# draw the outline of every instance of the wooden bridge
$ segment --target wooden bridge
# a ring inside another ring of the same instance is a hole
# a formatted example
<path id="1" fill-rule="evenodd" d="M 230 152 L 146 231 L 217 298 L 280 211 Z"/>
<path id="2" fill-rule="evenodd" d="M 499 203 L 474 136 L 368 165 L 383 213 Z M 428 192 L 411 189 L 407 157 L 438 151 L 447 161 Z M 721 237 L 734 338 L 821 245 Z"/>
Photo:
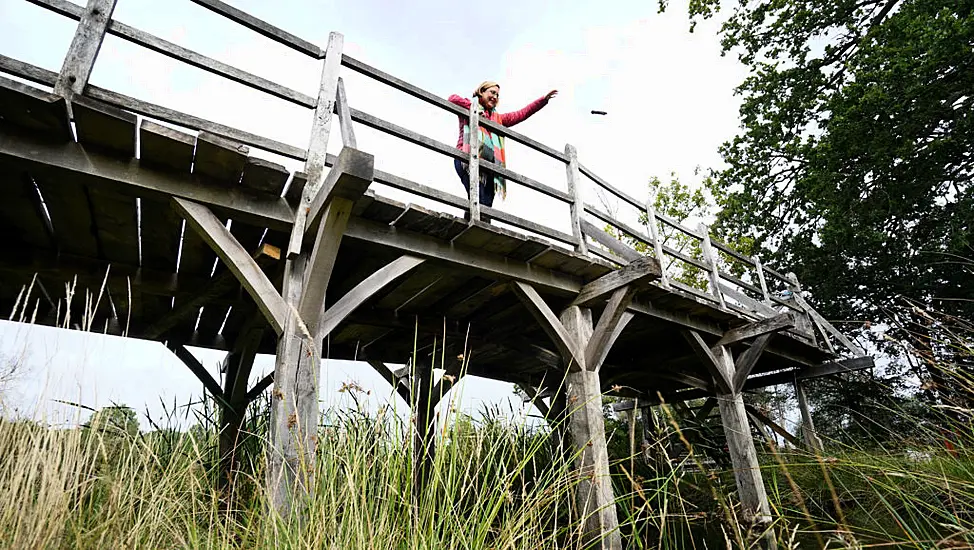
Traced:
<path id="1" fill-rule="evenodd" d="M 489 121 L 342 53 L 343 36 L 332 32 L 324 49 L 216 0 L 193 1 L 261 35 L 322 62 L 320 93 L 313 98 L 111 19 L 116 0 L 90 0 L 85 8 L 64 0 L 26 0 L 80 22 L 60 73 L 0 55 L 0 82 L 0 219 L 9 247 L 0 266 L 0 305 L 20 319 L 166 342 L 224 405 L 224 451 L 229 472 L 237 427 L 248 402 L 274 383 L 268 483 L 282 511 L 313 481 L 301 465 L 313 455 L 318 412 L 316 383 L 322 357 L 367 360 L 417 409 L 417 453 L 426 457 L 432 407 L 458 376 L 469 374 L 517 383 L 554 415 L 568 414 L 573 441 L 584 451 L 578 467 L 596 474 L 578 490 L 590 533 L 605 534 L 604 547 L 619 547 L 602 427 L 601 393 L 637 398 L 640 407 L 710 396 L 721 411 L 745 509 L 759 521 L 769 514 L 742 395 L 754 388 L 799 381 L 872 365 L 872 359 L 807 305 L 796 280 L 711 238 L 705 226 L 693 230 L 653 210 L 653 202 L 633 198 L 580 164 L 573 146 L 558 150 Z M 313 129 L 307 147 L 297 147 L 87 84 L 105 33 L 308 109 Z M 455 116 L 465 117 L 565 165 L 568 192 L 466 154 L 449 145 L 353 108 L 345 94 L 341 72 L 356 72 Z M 474 181 L 479 170 L 490 170 L 567 208 L 571 234 L 374 168 L 373 153 L 357 150 L 355 128 L 364 126 L 469 164 Z M 585 186 L 596 186 L 648 220 L 644 226 L 629 224 L 581 198 Z M 195 361 L 185 345 L 227 350 L 223 387 Z M 391 200 L 368 188 L 375 182 L 468 214 L 464 217 Z M 256 353 L 276 353 L 275 374 L 248 389 L 247 382 Z M 697 257 L 668 246 L 660 234 L 665 227 L 701 242 Z M 79 288 L 104 289 L 102 300 L 87 304 L 80 294 L 66 304 L 63 285 L 77 277 Z M 301 173 L 250 155 L 252 148 L 306 163 Z M 708 282 L 704 290 L 674 280 L 675 269 L 700 270 Z M 336 158 L 325 151 L 335 119 L 345 147 Z M 643 244 L 649 255 L 639 253 L 613 235 Z M 449 374 L 433 385 L 432 362 Z M 408 360 L 411 368 L 395 373 L 385 365 Z"/>

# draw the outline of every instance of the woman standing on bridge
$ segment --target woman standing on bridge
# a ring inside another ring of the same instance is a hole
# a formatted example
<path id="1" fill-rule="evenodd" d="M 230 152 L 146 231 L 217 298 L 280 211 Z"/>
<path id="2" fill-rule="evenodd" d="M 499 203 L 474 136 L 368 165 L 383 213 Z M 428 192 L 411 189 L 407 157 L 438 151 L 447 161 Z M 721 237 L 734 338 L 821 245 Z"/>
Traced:
<path id="1" fill-rule="evenodd" d="M 478 99 L 478 110 L 482 117 L 506 127 L 511 127 L 525 120 L 547 105 L 549 100 L 557 95 L 557 90 L 553 90 L 518 111 L 500 114 L 495 110 L 499 101 L 499 83 L 485 80 L 474 92 L 473 97 Z M 481 148 L 480 153 L 483 160 L 505 166 L 505 139 L 480 125 L 479 130 Z M 506 181 L 498 175 L 482 170 L 480 174 L 480 204 L 488 207 L 492 206 L 495 193 L 499 191 L 502 197 L 506 197 Z M 457 147 L 466 153 L 470 151 L 470 136 L 469 117 L 461 116 L 459 120 L 460 130 Z M 455 169 L 468 194 L 470 190 L 468 166 L 466 162 L 455 159 Z M 472 103 L 470 99 L 453 94 L 449 97 L 449 101 L 468 110 Z"/>

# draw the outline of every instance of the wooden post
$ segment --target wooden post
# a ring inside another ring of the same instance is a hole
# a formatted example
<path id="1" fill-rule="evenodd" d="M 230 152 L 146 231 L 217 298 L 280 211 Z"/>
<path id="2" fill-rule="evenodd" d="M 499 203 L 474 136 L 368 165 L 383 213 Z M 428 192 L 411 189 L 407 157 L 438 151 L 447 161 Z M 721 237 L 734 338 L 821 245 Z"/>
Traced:
<path id="1" fill-rule="evenodd" d="M 469 222 L 472 223 L 480 220 L 480 212 L 479 191 L 480 181 L 479 158 L 480 143 L 479 134 L 479 115 L 478 110 L 479 98 L 473 97 L 471 103 L 469 117 L 469 124 L 470 132 L 469 139 L 470 151 L 468 163 L 469 187 Z"/>
<path id="2" fill-rule="evenodd" d="M 572 233 L 575 241 L 575 251 L 583 254 L 587 254 L 587 245 L 585 240 L 585 236 L 581 228 L 581 221 L 584 211 L 584 204 L 580 189 L 581 177 L 578 166 L 577 151 L 573 145 L 566 144 L 565 149 L 565 153 L 568 158 L 568 163 L 566 167 L 568 187 L 568 191 L 572 198 L 570 209 Z"/>
<path id="3" fill-rule="evenodd" d="M 89 0 L 83 13 L 55 84 L 54 92 L 70 101 L 77 94 L 82 94 L 90 76 L 114 10 L 117 0 Z"/>
<path id="4" fill-rule="evenodd" d="M 599 372 L 579 369 L 568 373 L 566 381 L 566 392 L 568 412 L 568 427 L 574 450 L 577 454 L 575 466 L 580 478 L 576 491 L 576 502 L 583 521 L 584 538 L 583 546 L 602 549 L 621 549 L 621 538 L 610 475 L 602 403 L 602 396 Z M 560 319 L 570 335 L 584 348 L 593 334 L 592 314 L 590 309 L 571 306 L 561 314 Z M 597 541 L 596 546 L 587 546 Z"/>
<path id="5" fill-rule="evenodd" d="M 809 450 L 815 453 L 822 453 L 823 449 L 822 443 L 816 432 L 808 404 L 803 384 L 801 380 L 796 379 L 794 382 L 794 387 L 802 418 L 802 431 L 805 442 Z"/>
<path id="6" fill-rule="evenodd" d="M 313 489 L 319 413 L 317 388 L 321 357 L 318 348 L 321 342 L 307 330 L 306 320 L 299 315 L 306 283 L 312 252 L 302 251 L 308 213 L 326 180 L 326 155 L 337 91 L 344 36 L 334 32 L 329 35 L 320 82 L 320 86 L 304 172 L 308 175 L 291 233 L 284 276 L 282 297 L 288 306 L 283 329 L 278 341 L 271 406 L 270 444 L 268 450 L 267 484 L 272 506 L 284 517 L 290 519 L 295 511 L 300 519 L 302 510 L 294 508 L 295 500 L 309 495 Z M 322 219 L 320 227 L 336 227 Z M 332 243 L 336 252 L 340 236 Z M 315 279 L 311 284 L 320 284 L 320 279 Z"/>
<path id="7" fill-rule="evenodd" d="M 711 291 L 718 300 L 721 308 L 726 308 L 726 304 L 721 291 L 719 281 L 719 274 L 716 254 L 714 254 L 709 231 L 709 227 L 702 223 L 697 227 L 702 234 L 702 242 L 701 246 L 704 260 L 709 266 L 709 278 Z"/>
<path id="8" fill-rule="evenodd" d="M 668 276 L 665 269 L 662 243 L 660 239 L 657 222 L 659 221 L 656 214 L 655 205 L 657 194 L 657 190 L 654 186 L 650 192 L 650 197 L 646 204 L 646 209 L 647 219 L 650 235 L 653 242 L 656 258 L 660 264 L 661 270 L 660 280 L 663 287 L 668 289 L 670 286 Z"/>

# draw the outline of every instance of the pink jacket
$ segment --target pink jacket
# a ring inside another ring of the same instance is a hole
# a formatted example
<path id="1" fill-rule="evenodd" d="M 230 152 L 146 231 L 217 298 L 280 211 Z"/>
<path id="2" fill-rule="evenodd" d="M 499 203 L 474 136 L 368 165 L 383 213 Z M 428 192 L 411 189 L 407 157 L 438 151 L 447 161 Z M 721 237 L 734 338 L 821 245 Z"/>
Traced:
<path id="1" fill-rule="evenodd" d="M 511 127 L 525 120 L 543 108 L 549 101 L 543 96 L 525 107 L 519 110 L 513 112 L 500 114 L 502 126 Z M 471 104 L 471 99 L 454 94 L 447 98 L 450 102 L 469 110 Z M 467 117 L 459 117 L 459 134 L 457 147 L 461 149 L 463 142 L 463 130 L 464 126 L 468 121 Z"/>

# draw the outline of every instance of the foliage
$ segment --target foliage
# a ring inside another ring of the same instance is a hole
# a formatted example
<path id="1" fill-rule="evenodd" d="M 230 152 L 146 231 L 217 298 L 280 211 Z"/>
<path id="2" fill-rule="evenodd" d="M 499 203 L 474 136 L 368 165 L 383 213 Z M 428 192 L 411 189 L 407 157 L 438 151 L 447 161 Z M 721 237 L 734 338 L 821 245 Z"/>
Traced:
<path id="1" fill-rule="evenodd" d="M 717 186 L 724 191 L 717 223 L 731 234 L 753 236 L 776 265 L 795 270 L 827 316 L 846 319 L 880 319 L 895 298 L 902 295 L 970 318 L 974 310 L 974 274 L 969 263 L 974 200 L 969 188 L 974 167 L 974 2 L 933 0 L 764 0 L 738 4 L 720 28 L 724 52 L 735 52 L 751 72 L 737 90 L 743 97 L 740 134 L 720 149 L 728 166 L 717 174 Z M 719 7 L 717 0 L 701 0 L 690 4 L 693 17 L 711 17 Z"/>

